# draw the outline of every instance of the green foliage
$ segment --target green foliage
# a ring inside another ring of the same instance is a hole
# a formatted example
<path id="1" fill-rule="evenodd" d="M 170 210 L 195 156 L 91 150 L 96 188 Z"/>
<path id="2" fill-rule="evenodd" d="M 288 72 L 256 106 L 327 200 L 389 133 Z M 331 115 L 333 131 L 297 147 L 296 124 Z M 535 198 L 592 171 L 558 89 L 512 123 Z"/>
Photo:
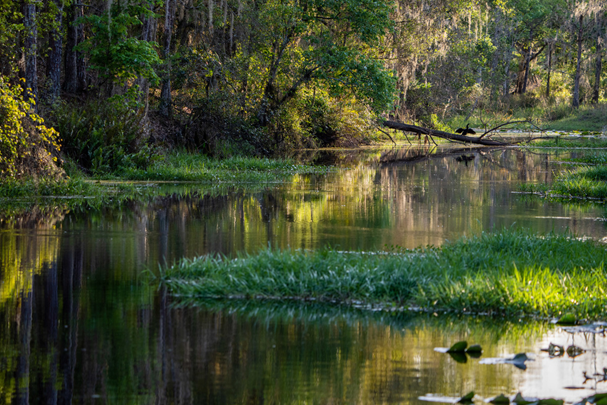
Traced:
<path id="1" fill-rule="evenodd" d="M 256 182 L 274 182 L 284 180 L 298 174 L 326 173 L 333 169 L 322 167 L 318 167 L 296 164 L 291 160 L 285 159 L 265 159 L 241 157 L 235 157 L 224 159 L 214 159 L 198 154 L 179 152 L 174 152 L 166 155 L 163 160 L 160 160 L 146 169 L 139 169 L 131 168 L 124 171 L 122 177 L 132 180 L 180 181 L 216 182 L 229 183 Z"/>
<path id="2" fill-rule="evenodd" d="M 351 118 L 358 116 L 370 118 L 386 111 L 391 107 L 395 91 L 395 79 L 380 58 L 381 39 L 393 26 L 390 15 L 392 5 L 391 1 L 320 1 L 316 0 L 296 1 L 284 1 L 264 0 L 256 3 L 243 2 L 239 20 L 235 19 L 232 29 L 247 41 L 237 42 L 232 53 L 225 53 L 225 44 L 186 49 L 182 48 L 175 60 L 174 68 L 175 88 L 182 88 L 182 95 L 176 102 L 185 105 L 197 104 L 195 125 L 207 132 L 197 137 L 204 140 L 205 147 L 218 145 L 217 139 L 242 137 L 260 153 L 317 145 L 339 137 L 340 127 L 353 139 L 361 133 L 349 129 L 362 127 Z M 357 111 L 344 120 L 337 118 L 338 104 L 347 105 L 350 112 Z M 244 127 L 247 131 L 234 131 L 235 126 Z M 318 104 L 314 98 L 312 94 L 318 94 Z"/>
<path id="3" fill-rule="evenodd" d="M 58 135 L 54 129 L 46 127 L 42 118 L 33 113 L 34 100 L 25 101 L 23 97 L 23 92 L 20 86 L 12 86 L 5 82 L 4 78 L 0 76 L 0 178 L 13 177 L 24 174 L 26 159 L 32 159 L 41 160 L 40 152 L 50 155 L 59 150 Z M 51 160 L 56 161 L 56 157 Z"/>
<path id="4" fill-rule="evenodd" d="M 159 79 L 154 69 L 161 61 L 154 47 L 156 43 L 140 40 L 130 35 L 129 30 L 132 26 L 141 25 L 139 15 L 151 15 L 150 11 L 144 7 L 129 4 L 125 6 L 121 3 L 113 3 L 110 11 L 100 15 L 90 15 L 82 18 L 80 22 L 90 25 L 91 36 L 78 45 L 76 49 L 88 55 L 91 68 L 99 71 L 105 77 L 110 78 L 116 82 L 123 84 L 128 80 L 141 76 L 157 83 Z"/>
<path id="5" fill-rule="evenodd" d="M 495 234 L 484 234 L 447 244 L 440 248 L 430 247 L 413 251 L 403 251 L 399 254 L 363 253 L 342 253 L 332 250 L 314 252 L 265 250 L 255 255 L 240 255 L 235 259 L 207 256 L 192 260 L 183 260 L 163 272 L 163 279 L 172 291 L 180 296 L 313 299 L 325 301 L 379 303 L 386 305 L 418 305 L 428 309 L 444 309 L 469 312 L 486 312 L 513 315 L 525 314 L 530 315 L 555 316 L 568 311 L 579 317 L 605 317 L 607 282 L 604 264 L 607 259 L 607 250 L 593 241 L 582 241 L 572 237 L 555 235 L 534 236 L 524 232 L 506 230 Z"/>
<path id="6" fill-rule="evenodd" d="M 155 161 L 157 153 L 146 141 L 145 130 L 145 124 L 142 110 L 134 100 L 135 95 L 131 93 L 124 96 L 116 96 L 107 100 L 89 102 L 83 105 L 74 105 L 66 104 L 58 105 L 53 112 L 53 121 L 56 129 L 60 132 L 63 142 L 63 151 L 83 169 L 95 175 L 106 174 L 132 168 L 144 169 Z"/>

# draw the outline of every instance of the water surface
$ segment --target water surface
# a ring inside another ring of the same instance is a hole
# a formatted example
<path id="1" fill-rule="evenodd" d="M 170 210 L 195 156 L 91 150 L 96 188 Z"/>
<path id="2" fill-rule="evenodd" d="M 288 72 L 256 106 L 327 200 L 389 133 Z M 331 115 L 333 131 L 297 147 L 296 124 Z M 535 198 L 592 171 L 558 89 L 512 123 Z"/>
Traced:
<path id="1" fill-rule="evenodd" d="M 332 403 L 420 403 L 420 395 L 460 396 L 474 389 L 480 399 L 521 391 L 525 396 L 558 397 L 573 403 L 597 389 L 607 391 L 607 384 L 595 375 L 607 367 L 605 335 L 571 334 L 550 324 L 399 313 L 371 313 L 347 308 L 268 303 L 216 302 L 179 306 L 148 277 L 162 264 L 207 253 L 235 254 L 269 246 L 314 249 L 329 245 L 346 250 L 372 250 L 394 245 L 410 248 L 428 244 L 438 245 L 466 234 L 518 225 L 539 232 L 571 230 L 579 235 L 600 239 L 605 236 L 604 209 L 599 205 L 561 203 L 511 193 L 521 181 L 549 182 L 563 166 L 558 155 L 526 153 L 518 150 L 448 150 L 428 156 L 417 149 L 342 151 L 303 157 L 349 168 L 322 176 L 297 176 L 287 182 L 249 193 L 243 186 L 217 192 L 216 187 L 169 185 L 158 186 L 158 196 L 124 202 L 101 209 L 38 208 L 26 214 L 2 216 L 0 226 L 0 369 L 0 397 L 4 403 L 159 403 L 191 404 Z M 433 350 L 464 339 L 485 347 L 484 358 L 527 352 L 536 357 L 524 371 L 509 364 L 481 364 L 477 358 L 462 363 Z M 540 349 L 550 344 L 575 345 L 588 349 L 582 356 L 551 358 Z"/>

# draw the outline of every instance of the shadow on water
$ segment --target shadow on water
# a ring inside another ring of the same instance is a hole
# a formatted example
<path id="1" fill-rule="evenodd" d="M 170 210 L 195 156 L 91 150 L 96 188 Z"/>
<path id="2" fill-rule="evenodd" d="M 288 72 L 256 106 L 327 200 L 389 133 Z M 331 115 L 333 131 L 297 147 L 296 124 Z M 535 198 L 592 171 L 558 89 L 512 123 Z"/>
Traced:
<path id="1" fill-rule="evenodd" d="M 526 396 L 557 397 L 573 402 L 603 388 L 598 378 L 583 380 L 607 367 L 605 336 L 595 334 L 571 333 L 550 324 L 380 311 L 312 304 L 234 301 L 207 301 L 179 308 L 145 276 L 162 264 L 206 253 L 250 251 L 269 245 L 313 249 L 329 244 L 351 250 L 380 249 L 392 243 L 407 247 L 439 243 L 464 233 L 522 222 L 538 232 L 569 228 L 587 236 L 602 237 L 605 225 L 592 219 L 600 216 L 601 208 L 523 199 L 510 193 L 516 182 L 550 180 L 555 169 L 550 156 L 521 154 L 517 151 L 454 151 L 425 158 L 413 151 L 363 151 L 364 159 L 345 158 L 350 169 L 322 176 L 297 176 L 287 183 L 253 191 L 241 189 L 207 193 L 203 186 L 163 186 L 143 198 L 122 198 L 103 206 L 59 204 L 1 213 L 0 236 L 0 398 L 4 403 L 43 404 L 92 403 L 223 403 L 418 403 L 418 397 L 430 394 L 458 397 L 474 389 L 480 399 L 520 391 Z M 463 340 L 481 344 L 484 350 L 481 359 L 468 359 L 465 365 L 433 350 Z M 535 358 L 523 372 L 509 364 L 480 364 L 483 357 L 500 358 L 525 351 Z M 575 344 L 586 351 L 578 356 L 551 357 L 540 350 L 551 343 L 565 347 Z M 455 158 L 474 155 L 468 166 Z"/>

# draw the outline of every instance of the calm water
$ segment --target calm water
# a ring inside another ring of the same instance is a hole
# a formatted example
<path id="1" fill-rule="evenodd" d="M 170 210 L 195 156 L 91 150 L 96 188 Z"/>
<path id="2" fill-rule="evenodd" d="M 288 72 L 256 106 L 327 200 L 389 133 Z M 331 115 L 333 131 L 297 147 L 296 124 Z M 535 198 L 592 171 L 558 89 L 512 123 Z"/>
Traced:
<path id="1" fill-rule="evenodd" d="M 159 197 L 124 203 L 104 209 L 39 208 L 26 215 L 5 215 L 0 223 L 0 400 L 4 403 L 57 404 L 77 403 L 206 404 L 254 404 L 297 403 L 327 404 L 422 403 L 418 398 L 429 394 L 456 397 L 474 390 L 479 401 L 501 393 L 560 398 L 573 402 L 607 386 L 599 377 L 584 379 L 607 368 L 607 338 L 601 334 L 573 334 L 549 324 L 470 318 L 448 318 L 431 314 L 399 314 L 371 313 L 339 307 L 245 302 L 209 302 L 180 307 L 148 278 L 161 264 L 206 253 L 252 251 L 268 246 L 314 249 L 329 245 L 345 250 L 383 249 L 387 245 L 414 247 L 429 244 L 438 245 L 462 235 L 515 225 L 541 232 L 570 230 L 581 236 L 603 238 L 606 234 L 603 206 L 560 204 L 511 193 L 519 181 L 551 182 L 555 171 L 564 170 L 558 155 L 532 154 L 515 150 L 451 151 L 429 158 L 414 150 L 353 151 L 340 151 L 301 158 L 341 165 L 350 169 L 324 176 L 297 176 L 285 184 L 275 184 L 260 192 L 226 191 L 174 185 L 159 187 Z M 464 339 L 484 346 L 483 357 L 462 363 L 433 350 Z M 482 364 L 481 359 L 525 352 L 536 358 L 523 371 L 510 364 Z M 588 350 L 578 357 L 551 357 L 540 349 L 552 343 L 568 346 L 574 344 Z M 464 154 L 470 158 L 467 162 L 455 160 Z"/>

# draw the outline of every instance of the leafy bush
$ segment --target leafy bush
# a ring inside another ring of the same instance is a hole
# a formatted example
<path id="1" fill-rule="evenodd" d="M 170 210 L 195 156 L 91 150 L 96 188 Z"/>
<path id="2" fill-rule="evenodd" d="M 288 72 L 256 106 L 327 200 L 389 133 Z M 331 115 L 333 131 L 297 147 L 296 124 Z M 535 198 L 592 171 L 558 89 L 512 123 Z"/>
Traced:
<path id="1" fill-rule="evenodd" d="M 146 143 L 144 114 L 130 95 L 116 96 L 106 100 L 96 100 L 81 105 L 61 104 L 53 112 L 55 127 L 62 136 L 64 153 L 83 169 L 95 175 L 120 171 L 127 168 L 145 169 L 149 164 L 153 162 L 156 155 L 154 148 Z"/>
<path id="2" fill-rule="evenodd" d="M 0 77 L 0 178 L 14 178 L 26 175 L 34 177 L 42 175 L 57 175 L 61 171 L 55 166 L 56 157 L 51 156 L 59 150 L 57 131 L 52 128 L 45 127 L 43 118 L 33 113 L 34 100 L 24 100 L 22 89 L 18 86 L 12 86 L 5 82 L 4 78 Z"/>

